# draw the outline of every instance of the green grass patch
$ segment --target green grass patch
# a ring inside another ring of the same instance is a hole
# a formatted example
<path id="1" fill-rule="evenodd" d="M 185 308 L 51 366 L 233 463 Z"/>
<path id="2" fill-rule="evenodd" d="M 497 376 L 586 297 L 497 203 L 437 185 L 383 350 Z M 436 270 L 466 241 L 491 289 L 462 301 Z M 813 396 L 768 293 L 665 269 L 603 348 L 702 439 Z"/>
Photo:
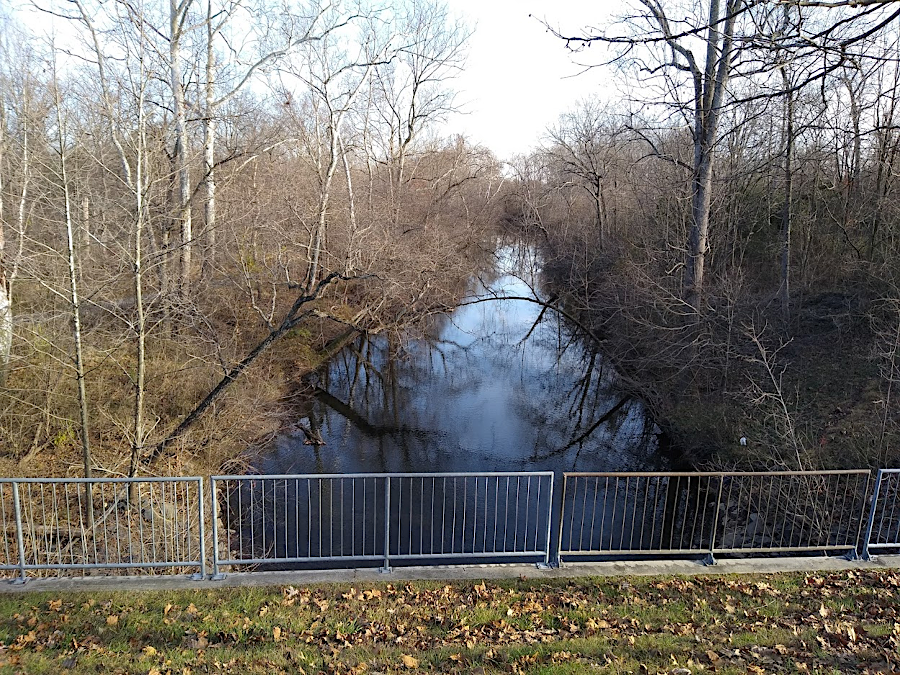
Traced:
<path id="1" fill-rule="evenodd" d="M 104 673 L 178 675 L 205 673 L 486 673 L 667 673 L 682 667 L 694 673 L 771 673 L 890 672 L 900 665 L 898 619 L 900 572 L 880 570 L 822 574 L 509 581 L 312 586 L 131 593 L 30 593 L 0 596 L 0 673 Z"/>

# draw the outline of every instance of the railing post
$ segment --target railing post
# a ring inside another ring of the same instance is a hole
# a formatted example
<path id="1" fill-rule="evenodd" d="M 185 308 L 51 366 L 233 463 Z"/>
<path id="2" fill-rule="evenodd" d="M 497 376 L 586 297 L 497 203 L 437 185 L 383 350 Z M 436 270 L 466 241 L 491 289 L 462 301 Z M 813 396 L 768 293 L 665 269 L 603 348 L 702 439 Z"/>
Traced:
<path id="1" fill-rule="evenodd" d="M 557 550 L 556 551 L 557 567 L 561 568 L 563 563 L 561 556 L 563 537 L 563 526 L 564 520 L 565 502 L 567 491 L 568 475 L 564 473 L 563 476 L 563 484 L 561 496 L 561 502 L 559 514 L 558 525 Z"/>
<path id="2" fill-rule="evenodd" d="M 14 511 L 16 527 L 17 546 L 18 550 L 20 577 L 14 580 L 13 583 L 20 584 L 24 584 L 27 580 L 25 565 L 26 563 L 25 558 L 24 539 L 20 499 L 17 481 L 11 481 L 13 496 Z"/>
<path id="3" fill-rule="evenodd" d="M 385 483 L 384 500 L 385 504 L 384 521 L 384 565 L 379 571 L 386 574 L 391 572 L 389 553 L 390 541 L 390 506 L 391 502 L 390 481 L 390 476 L 385 476 Z"/>
<path id="4" fill-rule="evenodd" d="M 550 562 L 551 552 L 552 516 L 554 501 L 554 482 L 555 474 L 550 474 L 549 479 L 550 483 L 548 497 L 547 520 L 545 551 L 545 557 L 543 563 L 537 563 L 537 568 L 546 570 L 551 568 Z M 538 480 L 541 480 L 539 475 Z M 528 508 L 526 504 L 526 509 Z"/>
<path id="5" fill-rule="evenodd" d="M 879 496 L 883 473 L 883 469 L 879 469 L 876 479 L 872 497 L 871 497 L 869 514 L 866 529 L 865 535 L 863 539 L 863 548 L 861 557 L 863 561 L 868 561 L 872 559 L 869 549 L 874 523 L 877 505 L 877 501 Z"/>
<path id="6" fill-rule="evenodd" d="M 197 480 L 198 500 L 199 536 L 199 571 L 191 576 L 195 580 L 201 580 L 205 577 L 206 571 L 206 550 L 205 535 L 204 512 L 204 501 L 203 478 L 199 476 Z"/>
<path id="7" fill-rule="evenodd" d="M 213 554 L 212 573 L 211 580 L 223 580 L 225 576 L 219 569 L 218 532 L 218 511 L 217 506 L 216 483 L 215 477 L 211 476 L 209 480 L 210 488 L 210 499 L 212 531 L 211 537 L 212 539 L 212 550 Z"/>
<path id="8" fill-rule="evenodd" d="M 703 562 L 707 565 L 715 565 L 716 562 L 714 554 L 721 507 L 721 502 L 724 484 L 725 475 L 719 474 L 719 487 L 716 499 L 716 504 L 712 530 L 710 540 L 710 548 L 708 556 Z"/>

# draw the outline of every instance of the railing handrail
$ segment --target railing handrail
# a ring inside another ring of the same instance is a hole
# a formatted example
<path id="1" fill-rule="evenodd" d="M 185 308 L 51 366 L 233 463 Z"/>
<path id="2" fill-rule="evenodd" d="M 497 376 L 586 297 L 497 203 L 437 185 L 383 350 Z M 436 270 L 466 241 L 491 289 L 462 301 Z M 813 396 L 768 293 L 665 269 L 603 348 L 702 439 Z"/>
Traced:
<path id="1" fill-rule="evenodd" d="M 377 472 L 343 473 L 295 474 L 253 474 L 231 475 L 218 475 L 210 476 L 211 480 L 219 481 L 228 480 L 251 480 L 255 479 L 264 480 L 307 479 L 379 478 L 434 477 L 500 477 L 551 476 L 556 473 L 552 471 L 514 471 L 512 472 Z"/>
<path id="2" fill-rule="evenodd" d="M 842 470 L 765 471 L 727 471 L 705 472 L 563 472 L 563 477 L 705 477 L 756 476 L 804 476 L 827 475 L 859 475 L 872 474 L 870 469 L 844 469 Z M 891 471 L 900 472 L 900 468 Z"/>
<path id="3" fill-rule="evenodd" d="M 33 477 L 23 478 L 0 478 L 0 483 L 41 484 L 63 484 L 72 483 L 76 484 L 121 483 L 150 483 L 173 482 L 202 482 L 202 476 L 175 476 L 173 477 L 127 477 L 115 478 L 107 477 L 87 478 L 83 477 L 61 478 L 37 478 Z"/>

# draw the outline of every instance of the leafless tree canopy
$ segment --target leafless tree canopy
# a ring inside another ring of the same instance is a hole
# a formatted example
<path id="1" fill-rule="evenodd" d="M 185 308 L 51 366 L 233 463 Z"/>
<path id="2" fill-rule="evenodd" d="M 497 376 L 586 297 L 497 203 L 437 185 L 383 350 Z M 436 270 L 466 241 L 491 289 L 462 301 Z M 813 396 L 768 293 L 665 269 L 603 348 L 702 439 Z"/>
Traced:
<path id="1" fill-rule="evenodd" d="M 619 90 L 618 100 L 604 106 L 589 97 L 548 131 L 543 150 L 519 162 L 516 188 L 506 201 L 506 221 L 531 231 L 543 242 L 548 274 L 571 310 L 580 308 L 622 371 L 657 410 L 657 417 L 691 456 L 768 466 L 880 464 L 897 458 L 891 449 L 898 430 L 894 364 L 897 344 L 897 238 L 900 213 L 896 211 L 897 100 L 900 71 L 900 5 L 894 2 L 777 2 L 765 0 L 633 0 L 604 26 L 584 18 L 585 29 L 565 32 L 555 27 L 548 11 L 548 27 L 572 49 L 572 59 L 588 67 L 610 67 Z M 750 449 L 736 447 L 741 436 L 751 438 Z"/>
<path id="2" fill-rule="evenodd" d="M 220 468 L 242 450 L 275 434 L 304 373 L 359 331 L 395 331 L 454 305 L 502 225 L 539 246 L 547 285 L 572 325 L 601 346 L 684 451 L 721 463 L 790 466 L 892 462 L 900 428 L 895 382 L 900 329 L 898 172 L 899 4 L 885 1 L 629 0 L 611 23 L 558 34 L 584 66 L 611 65 L 620 93 L 606 102 L 589 95 L 548 130 L 543 148 L 504 167 L 487 149 L 441 135 L 441 124 L 458 108 L 453 81 L 464 67 L 471 28 L 439 0 L 397 2 L 225 0 L 36 0 L 34 11 L 61 27 L 55 36 L 31 33 L 11 16 L 0 16 L 0 424 L 2 472 L 113 475 Z M 748 450 L 729 451 L 741 436 L 749 438 Z"/>
<path id="3" fill-rule="evenodd" d="M 454 108 L 453 80 L 464 61 L 469 28 L 439 1 L 269 3 L 264 0 L 173 0 L 169 3 L 64 1 L 35 4 L 61 28 L 54 37 L 30 33 L 11 16 L 0 17 L 0 350 L 5 381 L 0 397 L 0 425 L 6 474 L 41 472 L 106 475 L 213 468 L 274 432 L 302 371 L 316 366 L 326 343 L 354 331 L 391 331 L 451 306 L 490 245 L 493 208 L 502 180 L 499 162 L 487 151 L 460 138 L 441 137 L 439 125 Z"/>

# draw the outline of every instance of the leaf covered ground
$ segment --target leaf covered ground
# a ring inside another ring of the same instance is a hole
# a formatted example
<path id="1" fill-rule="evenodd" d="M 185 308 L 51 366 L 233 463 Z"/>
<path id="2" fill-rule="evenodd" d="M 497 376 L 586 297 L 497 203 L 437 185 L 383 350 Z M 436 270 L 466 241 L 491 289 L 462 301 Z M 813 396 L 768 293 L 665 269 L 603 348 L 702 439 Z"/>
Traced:
<path id="1" fill-rule="evenodd" d="M 337 585 L 130 593 L 29 594 L 0 596 L 0 673 L 140 673 L 144 675 L 193 675 L 201 673 L 405 673 L 424 672 L 489 674 L 494 673 L 881 673 L 900 672 L 900 570 L 875 570 L 821 574 L 632 578 L 595 578 L 438 583 L 412 582 L 355 587 Z"/>

